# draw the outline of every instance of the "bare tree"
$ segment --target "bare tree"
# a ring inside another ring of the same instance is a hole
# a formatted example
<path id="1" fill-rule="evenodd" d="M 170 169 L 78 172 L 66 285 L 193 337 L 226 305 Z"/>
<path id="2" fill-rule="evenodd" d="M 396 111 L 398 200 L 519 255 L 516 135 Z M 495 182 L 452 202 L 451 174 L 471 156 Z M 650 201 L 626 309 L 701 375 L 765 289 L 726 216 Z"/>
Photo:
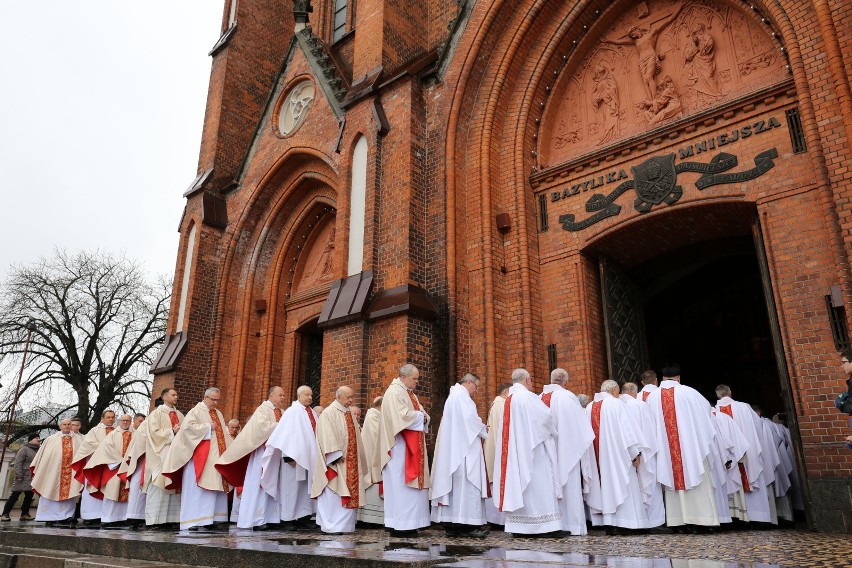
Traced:
<path id="1" fill-rule="evenodd" d="M 171 286 L 163 280 L 151 284 L 140 266 L 124 257 L 97 251 L 70 255 L 57 249 L 51 258 L 43 258 L 31 265 L 13 267 L 6 282 L 0 286 L 0 364 L 10 367 L 20 364 L 25 345 L 28 324 L 34 324 L 20 392 L 21 399 L 37 401 L 49 410 L 39 424 L 17 425 L 11 439 L 46 428 L 56 428 L 57 418 L 72 411 L 83 420 L 83 432 L 99 421 L 102 412 L 111 407 L 129 410 L 135 402 L 150 398 L 151 381 L 147 373 L 165 333 Z M 7 413 L 13 400 L 11 391 L 1 405 Z"/>

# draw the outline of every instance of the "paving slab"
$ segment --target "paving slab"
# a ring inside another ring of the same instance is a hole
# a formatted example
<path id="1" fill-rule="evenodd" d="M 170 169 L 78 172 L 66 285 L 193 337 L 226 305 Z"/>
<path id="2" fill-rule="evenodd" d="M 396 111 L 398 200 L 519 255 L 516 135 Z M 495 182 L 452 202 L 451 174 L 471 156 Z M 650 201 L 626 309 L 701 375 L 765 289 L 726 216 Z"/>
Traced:
<path id="1" fill-rule="evenodd" d="M 844 536 L 795 530 L 735 531 L 702 535 L 653 535 L 607 536 L 597 529 L 586 536 L 541 539 L 519 538 L 496 530 L 484 539 L 448 537 L 438 528 L 423 530 L 418 538 L 393 538 L 382 529 L 358 529 L 353 535 L 333 536 L 317 532 L 247 531 L 232 529 L 228 532 L 207 533 L 130 531 L 46 528 L 38 524 L 10 523 L 0 528 L 0 553 L 11 549 L 52 550 L 84 555 L 125 559 L 124 568 L 135 568 L 127 560 L 212 568 L 279 568 L 286 565 L 304 568 L 345 568 L 407 566 L 411 568 L 441 567 L 466 568 L 532 568 L 536 566 L 590 567 L 599 566 L 654 568 L 747 568 L 852 566 L 852 539 Z M 66 564 L 58 567 L 46 563 L 26 568 L 95 568 L 91 566 Z"/>

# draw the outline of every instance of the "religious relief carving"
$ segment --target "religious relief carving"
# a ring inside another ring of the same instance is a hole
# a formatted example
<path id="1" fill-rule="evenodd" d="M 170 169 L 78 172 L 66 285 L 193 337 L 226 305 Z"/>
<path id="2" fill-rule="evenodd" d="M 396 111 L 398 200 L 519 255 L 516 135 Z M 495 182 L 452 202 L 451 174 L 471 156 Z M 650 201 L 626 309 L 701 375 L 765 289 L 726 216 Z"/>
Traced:
<path id="1" fill-rule="evenodd" d="M 329 281 L 333 279 L 335 273 L 334 268 L 335 254 L 335 240 L 336 228 L 333 220 L 319 229 L 318 233 L 309 239 L 307 249 L 301 256 L 305 259 L 301 262 L 301 273 L 294 288 L 294 293 L 311 288 Z"/>
<path id="2" fill-rule="evenodd" d="M 686 64 L 691 64 L 691 69 L 688 79 L 688 84 L 696 93 L 702 104 L 709 105 L 722 98 L 723 94 L 720 89 L 716 74 L 715 49 L 715 41 L 705 26 L 703 22 L 697 22 L 692 30 L 691 35 L 692 43 L 687 46 L 684 56 Z"/>
<path id="3" fill-rule="evenodd" d="M 315 95 L 315 91 L 312 81 L 306 80 L 296 85 L 288 94 L 286 98 L 281 105 L 278 117 L 278 122 L 279 130 L 282 135 L 286 136 L 294 132 L 303 122 Z"/>
<path id="4" fill-rule="evenodd" d="M 602 38 L 584 56 L 566 66 L 566 73 L 556 82 L 540 136 L 539 160 L 542 167 L 554 166 L 582 153 L 612 144 L 655 127 L 782 81 L 788 77 L 775 42 L 752 16 L 735 5 L 719 0 L 644 0 L 634 4 L 633 9 L 623 10 L 609 28 L 601 31 L 589 30 Z"/>

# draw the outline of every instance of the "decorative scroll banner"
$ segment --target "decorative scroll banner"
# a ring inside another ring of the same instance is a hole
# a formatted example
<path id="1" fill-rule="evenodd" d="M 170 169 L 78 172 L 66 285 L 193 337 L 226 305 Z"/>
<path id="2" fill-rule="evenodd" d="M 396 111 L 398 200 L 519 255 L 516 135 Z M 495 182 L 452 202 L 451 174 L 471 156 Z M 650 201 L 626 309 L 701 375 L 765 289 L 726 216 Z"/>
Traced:
<path id="1" fill-rule="evenodd" d="M 701 190 L 717 185 L 747 181 L 761 176 L 775 166 L 774 159 L 778 157 L 777 149 L 772 148 L 757 155 L 754 159 L 755 167 L 741 172 L 724 173 L 738 165 L 738 158 L 734 155 L 722 152 L 713 157 L 709 163 L 685 162 L 675 165 L 675 153 L 651 158 L 632 168 L 634 179 L 625 181 L 618 186 L 608 195 L 595 194 L 586 203 L 586 211 L 595 214 L 577 223 L 573 214 L 560 215 L 559 220 L 564 230 L 573 232 L 585 229 L 607 218 L 618 215 L 622 207 L 613 202 L 628 190 L 635 189 L 637 196 L 633 207 L 640 213 L 647 213 L 654 206 L 663 203 L 671 205 L 679 201 L 683 194 L 683 189 L 677 182 L 677 175 L 683 172 L 695 172 L 703 174 L 695 183 L 697 189 Z"/>

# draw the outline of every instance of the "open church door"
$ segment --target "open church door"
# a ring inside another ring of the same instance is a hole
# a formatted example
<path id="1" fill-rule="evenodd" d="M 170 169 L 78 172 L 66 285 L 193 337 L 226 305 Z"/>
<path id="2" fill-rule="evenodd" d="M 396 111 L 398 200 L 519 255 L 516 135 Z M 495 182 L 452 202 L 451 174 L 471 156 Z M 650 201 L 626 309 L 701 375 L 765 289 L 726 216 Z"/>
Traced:
<path id="1" fill-rule="evenodd" d="M 617 264 L 602 255 L 599 260 L 601 280 L 602 303 L 608 360 L 609 378 L 617 381 L 621 384 L 627 381 L 636 382 L 643 371 L 647 370 L 648 356 L 641 297 L 637 286 Z"/>

